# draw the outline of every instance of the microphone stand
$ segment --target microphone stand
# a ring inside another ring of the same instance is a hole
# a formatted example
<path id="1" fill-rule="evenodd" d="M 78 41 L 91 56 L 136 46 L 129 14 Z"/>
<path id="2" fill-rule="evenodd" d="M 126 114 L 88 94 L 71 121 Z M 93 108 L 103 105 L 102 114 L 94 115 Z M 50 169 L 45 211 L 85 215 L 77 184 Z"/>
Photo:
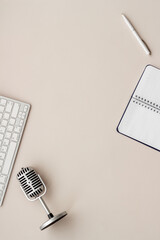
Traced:
<path id="1" fill-rule="evenodd" d="M 65 211 L 61 213 L 54 216 L 49 209 L 42 197 L 39 197 L 39 200 L 41 203 L 46 212 L 49 219 L 50 220 L 48 220 L 40 226 L 40 229 L 43 230 L 48 227 L 55 223 L 67 215 L 67 212 Z"/>

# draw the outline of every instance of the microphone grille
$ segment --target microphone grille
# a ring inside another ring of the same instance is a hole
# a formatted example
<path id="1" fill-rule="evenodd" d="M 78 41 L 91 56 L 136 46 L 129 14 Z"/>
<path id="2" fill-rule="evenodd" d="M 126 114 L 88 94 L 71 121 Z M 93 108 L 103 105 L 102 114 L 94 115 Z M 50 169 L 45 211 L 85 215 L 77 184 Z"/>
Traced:
<path id="1" fill-rule="evenodd" d="M 18 179 L 23 190 L 26 195 L 29 199 L 30 200 L 36 200 L 38 197 L 43 195 L 45 190 L 45 186 L 43 182 L 41 180 L 39 176 L 35 171 L 33 168 L 27 167 L 26 168 L 22 168 L 20 172 L 17 175 L 17 179 Z"/>

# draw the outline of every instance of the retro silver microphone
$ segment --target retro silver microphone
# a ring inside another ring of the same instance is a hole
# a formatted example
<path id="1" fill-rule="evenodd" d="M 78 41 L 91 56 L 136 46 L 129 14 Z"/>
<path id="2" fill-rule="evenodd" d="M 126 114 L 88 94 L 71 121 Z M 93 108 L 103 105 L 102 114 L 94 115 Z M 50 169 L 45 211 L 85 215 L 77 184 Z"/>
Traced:
<path id="1" fill-rule="evenodd" d="M 33 168 L 27 167 L 26 168 L 22 168 L 20 172 L 17 175 L 17 179 L 19 180 L 20 184 L 20 186 L 25 195 L 28 200 L 33 201 L 39 199 L 42 205 L 46 212 L 49 219 L 39 227 L 41 228 L 39 229 L 43 230 L 61 219 L 67 215 L 67 212 L 65 211 L 59 214 L 54 216 L 50 211 L 43 199 L 42 197 L 46 192 L 46 187 L 40 176 L 39 176 Z"/>

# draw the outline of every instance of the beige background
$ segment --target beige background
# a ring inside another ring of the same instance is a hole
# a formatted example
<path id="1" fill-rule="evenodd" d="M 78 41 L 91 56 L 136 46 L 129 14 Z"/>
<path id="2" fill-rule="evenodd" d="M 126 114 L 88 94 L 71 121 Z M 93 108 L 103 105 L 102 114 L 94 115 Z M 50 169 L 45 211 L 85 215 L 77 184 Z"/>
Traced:
<path id="1" fill-rule="evenodd" d="M 9 240 L 31 239 L 82 240 L 160 240 L 160 153 L 121 135 L 116 132 L 116 127 L 132 92 L 146 64 L 152 64 L 160 68 L 160 1 L 99 0 L 1 0 L 0 5 L 0 94 L 31 103 L 32 108 L 19 152 L 17 157 L 4 203 L 0 210 L 0 239 Z M 55 214 L 67 209 L 69 215 L 57 224 L 42 232 L 39 230 L 39 226 L 46 220 L 46 215 L 39 202 L 32 203 L 27 201 L 20 189 L 16 178 L 16 174 L 22 166 L 31 166 L 37 169 L 46 183 L 48 192 L 44 198 Z M 150 47 L 152 52 L 151 56 L 146 55 L 128 30 L 121 17 L 122 12 L 126 13 Z"/>

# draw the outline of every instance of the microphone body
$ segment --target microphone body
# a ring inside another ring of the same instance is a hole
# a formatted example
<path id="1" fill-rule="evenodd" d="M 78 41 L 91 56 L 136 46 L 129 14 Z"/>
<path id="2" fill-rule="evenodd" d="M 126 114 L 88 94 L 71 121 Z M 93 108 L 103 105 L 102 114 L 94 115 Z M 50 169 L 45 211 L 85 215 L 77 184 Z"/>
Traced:
<path id="1" fill-rule="evenodd" d="M 61 219 L 67 215 L 67 212 L 65 211 L 59 214 L 54 216 L 50 211 L 48 207 L 42 197 L 46 192 L 46 187 L 43 181 L 39 175 L 38 175 L 34 169 L 30 167 L 25 167 L 27 168 L 22 168 L 20 172 L 17 174 L 17 178 L 20 184 L 20 186 L 26 197 L 29 201 L 36 201 L 38 198 L 46 212 L 49 219 L 50 220 L 48 220 L 40 226 L 41 231 L 42 230 L 50 226 Z"/>

